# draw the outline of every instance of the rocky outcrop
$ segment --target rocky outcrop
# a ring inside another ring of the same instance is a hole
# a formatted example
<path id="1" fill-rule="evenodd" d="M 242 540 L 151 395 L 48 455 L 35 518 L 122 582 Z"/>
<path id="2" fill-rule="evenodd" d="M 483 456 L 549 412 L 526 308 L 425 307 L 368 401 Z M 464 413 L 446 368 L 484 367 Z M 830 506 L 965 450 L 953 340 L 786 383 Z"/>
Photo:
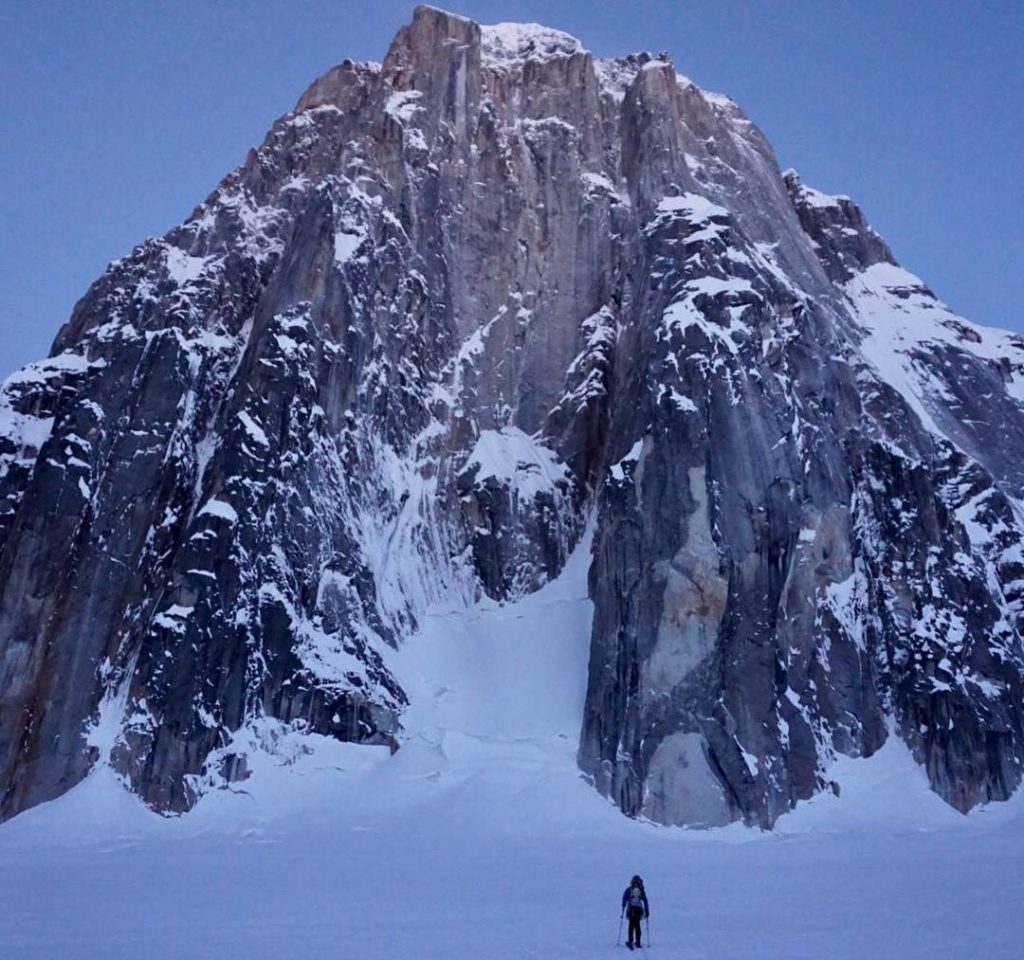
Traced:
<path id="1" fill-rule="evenodd" d="M 267 723 L 399 748 L 406 695 L 388 668 L 389 649 L 408 640 L 428 607 L 517 598 L 557 574 L 592 515 L 597 529 L 590 581 L 595 617 L 579 765 L 628 814 L 671 824 L 772 823 L 798 800 L 826 787 L 834 754 L 870 755 L 894 732 L 908 742 L 939 793 L 959 809 L 1008 796 L 1020 781 L 1024 564 L 1024 341 L 958 318 L 897 263 L 851 200 L 819 194 L 778 169 L 768 143 L 733 102 L 695 87 L 663 56 L 597 61 L 571 36 L 532 25 L 481 25 L 422 6 L 379 64 L 345 62 L 320 78 L 184 224 L 111 265 L 76 307 L 47 360 L 16 373 L 0 392 L 0 817 L 62 793 L 99 761 L 112 764 L 156 810 L 185 811 L 205 788 L 247 776 L 246 752 Z"/>
<path id="2" fill-rule="evenodd" d="M 738 819 L 768 827 L 796 802 L 828 786 L 827 767 L 836 753 L 869 757 L 895 729 L 924 765 L 935 790 L 959 810 L 1009 795 L 1020 780 L 1021 714 L 1021 511 L 1015 466 L 1024 454 L 1019 337 L 978 329 L 953 315 L 915 278 L 900 267 L 851 201 L 809 190 L 790 172 L 785 179 L 800 226 L 840 299 L 811 296 L 784 280 L 725 212 L 691 199 L 662 201 L 662 213 L 644 233 L 652 241 L 665 229 L 665 208 L 674 208 L 673 244 L 650 252 L 656 273 L 674 280 L 672 288 L 639 311 L 659 325 L 637 356 L 642 369 L 633 377 L 661 402 L 612 420 L 610 449 L 626 455 L 613 464 L 599 496 L 600 530 L 591 580 L 596 612 L 588 699 L 580 751 L 581 765 L 626 812 L 664 822 L 711 825 Z M 965 424 L 957 396 L 991 399 L 990 413 Z M 956 393 L 946 371 L 956 369 Z"/>

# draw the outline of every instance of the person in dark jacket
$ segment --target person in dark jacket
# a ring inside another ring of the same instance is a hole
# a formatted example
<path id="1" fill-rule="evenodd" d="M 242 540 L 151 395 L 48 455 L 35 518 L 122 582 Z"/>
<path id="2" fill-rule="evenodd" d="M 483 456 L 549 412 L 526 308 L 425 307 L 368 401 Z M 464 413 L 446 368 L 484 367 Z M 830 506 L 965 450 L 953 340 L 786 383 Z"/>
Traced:
<path id="1" fill-rule="evenodd" d="M 622 897 L 622 908 L 628 920 L 628 927 L 627 948 L 632 949 L 641 947 L 641 919 L 649 917 L 649 905 L 647 896 L 640 876 L 634 874 Z"/>

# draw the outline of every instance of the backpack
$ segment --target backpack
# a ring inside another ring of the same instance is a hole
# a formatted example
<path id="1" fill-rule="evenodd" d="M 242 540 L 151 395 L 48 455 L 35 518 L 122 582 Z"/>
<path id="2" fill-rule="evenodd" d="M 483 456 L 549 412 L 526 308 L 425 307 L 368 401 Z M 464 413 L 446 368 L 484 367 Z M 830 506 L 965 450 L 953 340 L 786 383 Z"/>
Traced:
<path id="1" fill-rule="evenodd" d="M 643 887 L 636 885 L 632 885 L 629 890 L 628 897 L 628 907 L 635 908 L 643 909 L 644 905 L 643 898 Z"/>

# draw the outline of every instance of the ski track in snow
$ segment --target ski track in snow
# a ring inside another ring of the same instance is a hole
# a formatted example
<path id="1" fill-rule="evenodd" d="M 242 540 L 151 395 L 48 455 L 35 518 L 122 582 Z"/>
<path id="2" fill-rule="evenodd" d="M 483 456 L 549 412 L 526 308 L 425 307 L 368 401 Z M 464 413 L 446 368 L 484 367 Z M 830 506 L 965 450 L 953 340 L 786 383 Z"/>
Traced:
<path id="1" fill-rule="evenodd" d="M 350 957 L 378 960 L 618 956 L 619 897 L 631 873 L 641 872 L 650 894 L 652 947 L 657 956 L 723 960 L 1017 958 L 1024 927 L 1018 908 L 1019 864 L 1024 861 L 1024 807 L 1019 799 L 960 817 L 928 790 L 925 775 L 895 738 L 872 760 L 839 760 L 829 774 L 843 786 L 840 800 L 824 792 L 781 821 L 772 835 L 735 825 L 715 831 L 688 831 L 629 821 L 580 779 L 574 759 L 586 679 L 591 607 L 585 598 L 590 532 L 560 578 L 516 604 L 483 603 L 464 611 L 435 610 L 390 665 L 412 696 L 403 748 L 397 754 L 308 736 L 253 758 L 253 777 L 209 796 L 187 817 L 164 819 L 149 812 L 103 768 L 63 797 L 28 811 L 0 828 L 0 956 L 7 960 L 68 957 L 77 960 Z"/>

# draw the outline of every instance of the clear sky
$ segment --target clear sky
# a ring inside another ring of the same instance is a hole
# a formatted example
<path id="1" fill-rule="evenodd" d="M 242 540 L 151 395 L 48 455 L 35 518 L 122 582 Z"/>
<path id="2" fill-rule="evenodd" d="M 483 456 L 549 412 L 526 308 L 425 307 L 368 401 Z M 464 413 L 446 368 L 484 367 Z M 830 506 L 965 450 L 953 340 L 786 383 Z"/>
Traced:
<path id="1" fill-rule="evenodd" d="M 597 55 L 668 50 L 679 70 L 704 87 L 730 94 L 768 135 L 783 167 L 795 166 L 810 185 L 853 196 L 902 261 L 957 310 L 978 322 L 1024 331 L 1024 0 L 943 0 L 777 0 L 611 0 L 451 0 L 447 8 L 484 22 L 537 21 L 574 33 Z M 396 0 L 176 0 L 175 4 L 134 0 L 0 0 L 0 376 L 44 354 L 74 303 L 107 265 L 148 235 L 162 234 L 200 202 L 319 73 L 345 58 L 381 60 L 396 29 L 409 19 L 413 4 Z"/>

